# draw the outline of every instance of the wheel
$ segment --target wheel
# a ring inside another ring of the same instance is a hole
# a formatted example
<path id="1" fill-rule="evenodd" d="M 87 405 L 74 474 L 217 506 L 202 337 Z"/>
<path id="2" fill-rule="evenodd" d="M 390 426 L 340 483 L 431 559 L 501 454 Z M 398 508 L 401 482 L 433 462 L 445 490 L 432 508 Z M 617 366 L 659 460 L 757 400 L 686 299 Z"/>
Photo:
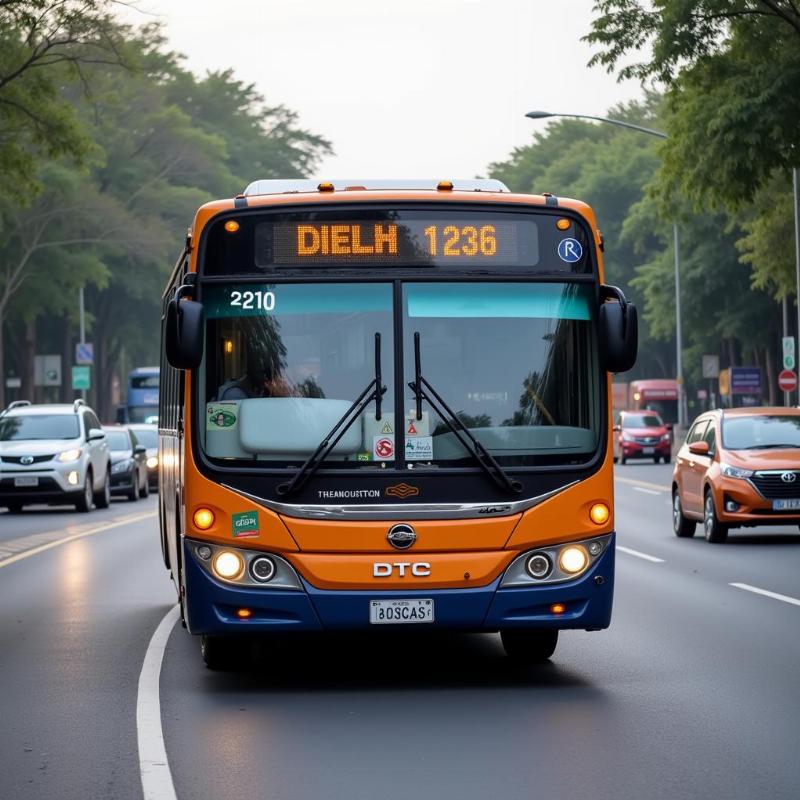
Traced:
<path id="1" fill-rule="evenodd" d="M 107 471 L 102 489 L 94 495 L 94 503 L 97 508 L 102 509 L 108 508 L 111 502 L 110 483 L 110 473 Z"/>
<path id="2" fill-rule="evenodd" d="M 93 504 L 92 475 L 91 470 L 87 470 L 82 494 L 75 504 L 76 510 L 83 513 L 87 513 L 92 510 Z"/>
<path id="3" fill-rule="evenodd" d="M 11 501 L 6 504 L 9 512 L 13 514 L 21 513 L 23 507 L 23 503 L 19 501 Z"/>
<path id="4" fill-rule="evenodd" d="M 216 671 L 232 670 L 240 663 L 242 654 L 242 642 L 236 637 L 231 636 L 209 635 L 203 634 L 200 642 L 202 658 L 207 668 Z"/>
<path id="5" fill-rule="evenodd" d="M 662 458 L 664 464 L 668 464 L 671 463 L 671 455 L 667 455 Z"/>
<path id="6" fill-rule="evenodd" d="M 626 463 L 627 459 L 623 456 L 620 456 L 619 461 L 621 465 L 627 464 Z"/>
<path id="7" fill-rule="evenodd" d="M 513 660 L 528 663 L 538 663 L 546 661 L 554 654 L 558 639 L 558 630 L 554 629 L 535 630 L 525 629 L 508 629 L 501 631 L 501 640 L 507 656 Z"/>
<path id="8" fill-rule="evenodd" d="M 683 514 L 679 491 L 674 488 L 673 493 L 672 509 L 673 527 L 674 534 L 681 538 L 689 538 L 694 536 L 696 527 L 696 522 L 687 518 Z"/>
<path id="9" fill-rule="evenodd" d="M 613 458 L 613 463 L 617 464 L 616 463 L 618 462 L 618 458 L 619 457 L 615 456 Z"/>
<path id="10" fill-rule="evenodd" d="M 131 487 L 127 493 L 127 499 L 132 502 L 137 501 L 139 497 L 138 474 L 138 470 L 134 469 L 130 476 Z"/>
<path id="11" fill-rule="evenodd" d="M 150 490 L 149 483 L 149 478 L 145 473 L 144 479 L 141 486 L 139 490 L 139 498 L 145 499 L 149 497 Z"/>
<path id="12" fill-rule="evenodd" d="M 704 530 L 706 540 L 711 543 L 724 543 L 727 539 L 729 530 L 728 526 L 720 522 L 717 516 L 712 492 L 707 489 L 704 502 Z"/>
<path id="13" fill-rule="evenodd" d="M 661 460 L 661 457 L 659 456 L 654 456 L 654 460 L 653 458 L 655 464 L 659 464 Z"/>

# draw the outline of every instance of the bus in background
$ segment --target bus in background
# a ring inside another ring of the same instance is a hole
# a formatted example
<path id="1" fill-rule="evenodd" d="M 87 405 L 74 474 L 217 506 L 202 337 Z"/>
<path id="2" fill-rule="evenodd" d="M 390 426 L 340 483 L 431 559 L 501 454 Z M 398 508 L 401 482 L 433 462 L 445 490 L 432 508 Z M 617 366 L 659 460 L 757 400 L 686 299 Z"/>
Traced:
<path id="1" fill-rule="evenodd" d="M 678 424 L 678 402 L 679 394 L 677 381 L 673 379 L 646 379 L 629 382 L 629 391 L 628 410 L 650 410 L 656 412 L 664 423 L 670 425 Z"/>
<path id="2" fill-rule="evenodd" d="M 581 201 L 510 193 L 499 181 L 378 181 L 328 182 L 259 180 L 236 198 L 200 207 L 164 294 L 159 427 L 161 552 L 175 582 L 184 623 L 201 641 L 201 652 L 209 668 L 226 667 L 245 634 L 316 630 L 436 628 L 500 633 L 507 655 L 533 663 L 551 657 L 561 629 L 599 630 L 609 626 L 614 582 L 614 536 L 610 373 L 629 370 L 636 354 L 636 309 L 603 280 L 601 240 L 592 210 Z"/>
<path id="3" fill-rule="evenodd" d="M 134 423 L 154 424 L 158 422 L 159 390 L 160 371 L 159 367 L 141 367 L 132 370 L 129 374 L 126 403 L 117 409 L 117 422 L 121 424 Z"/>
<path id="4" fill-rule="evenodd" d="M 612 417 L 616 424 L 621 412 L 628 409 L 629 386 L 628 383 L 614 381 L 611 385 L 612 393 Z"/>

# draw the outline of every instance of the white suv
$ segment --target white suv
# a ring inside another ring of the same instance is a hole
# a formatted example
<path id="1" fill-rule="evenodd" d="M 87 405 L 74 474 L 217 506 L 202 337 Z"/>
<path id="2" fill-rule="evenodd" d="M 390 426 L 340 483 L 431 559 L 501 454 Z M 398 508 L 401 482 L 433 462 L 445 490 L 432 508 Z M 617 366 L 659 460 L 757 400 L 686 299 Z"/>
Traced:
<path id="1" fill-rule="evenodd" d="M 6 506 L 13 512 L 19 512 L 25 504 L 74 504 L 79 511 L 88 512 L 94 506 L 105 509 L 110 503 L 110 454 L 99 419 L 83 400 L 77 400 L 72 404 L 54 404 L 32 405 L 27 401 L 16 401 L 0 413 L 0 506 Z"/>

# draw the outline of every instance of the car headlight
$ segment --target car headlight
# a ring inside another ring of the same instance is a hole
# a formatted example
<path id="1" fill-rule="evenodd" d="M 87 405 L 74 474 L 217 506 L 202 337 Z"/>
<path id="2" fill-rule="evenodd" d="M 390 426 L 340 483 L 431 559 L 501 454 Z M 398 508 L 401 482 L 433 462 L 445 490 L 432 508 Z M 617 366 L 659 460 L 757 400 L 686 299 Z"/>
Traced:
<path id="1" fill-rule="evenodd" d="M 74 448 L 62 452 L 58 455 L 57 460 L 63 463 L 70 462 L 78 460 L 81 456 L 82 452 L 80 448 Z"/>
<path id="2" fill-rule="evenodd" d="M 119 461 L 111 465 L 111 474 L 117 474 L 129 470 L 131 466 L 131 460 L 129 459 L 127 460 Z"/>
<path id="3" fill-rule="evenodd" d="M 627 441 L 630 442 L 634 441 L 634 436 L 631 434 L 623 431 L 622 436 L 623 441 Z"/>
<path id="4" fill-rule="evenodd" d="M 159 462 L 158 457 L 152 456 L 147 458 L 146 463 L 147 469 L 153 469 L 157 468 Z"/>
<path id="5" fill-rule="evenodd" d="M 663 442 L 670 441 L 671 437 L 669 433 L 668 433 L 661 435 L 661 441 Z"/>
<path id="6" fill-rule="evenodd" d="M 746 479 L 750 477 L 754 474 L 753 470 L 742 469 L 726 463 L 720 463 L 720 469 L 722 474 L 727 477 Z"/>

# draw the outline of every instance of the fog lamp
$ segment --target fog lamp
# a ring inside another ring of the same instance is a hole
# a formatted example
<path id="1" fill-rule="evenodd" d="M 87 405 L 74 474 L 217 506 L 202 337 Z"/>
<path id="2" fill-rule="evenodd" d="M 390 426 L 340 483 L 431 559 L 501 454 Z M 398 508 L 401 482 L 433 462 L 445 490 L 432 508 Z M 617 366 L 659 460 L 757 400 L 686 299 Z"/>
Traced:
<path id="1" fill-rule="evenodd" d="M 201 530 L 207 530 L 214 524 L 214 514 L 209 508 L 199 508 L 194 512 L 193 519 L 194 525 Z"/>
<path id="2" fill-rule="evenodd" d="M 589 543 L 588 548 L 589 552 L 592 556 L 596 556 L 602 551 L 603 547 L 603 542 L 595 540 Z"/>
<path id="3" fill-rule="evenodd" d="M 209 560 L 212 554 L 212 551 L 210 547 L 205 545 L 202 545 L 196 549 L 197 556 L 206 561 Z"/>
<path id="4" fill-rule="evenodd" d="M 247 608 L 239 608 L 236 612 L 237 617 L 241 619 L 249 619 L 252 615 L 252 611 Z"/>
<path id="5" fill-rule="evenodd" d="M 72 471 L 68 473 L 67 479 L 69 484 L 74 486 L 78 485 L 79 480 L 78 471 Z"/>
<path id="6" fill-rule="evenodd" d="M 237 552 L 227 550 L 219 552 L 214 558 L 212 564 L 214 571 L 219 577 L 230 580 L 234 580 L 240 577 L 244 571 L 244 560 Z"/>
<path id="7" fill-rule="evenodd" d="M 732 500 L 727 500 L 725 503 L 725 510 L 729 512 L 736 512 L 739 510 L 740 506 L 738 503 Z"/>
<path id="8" fill-rule="evenodd" d="M 562 603 L 555 603 L 550 606 L 551 613 L 556 614 L 561 614 L 565 612 L 566 606 Z"/>
<path id="9" fill-rule="evenodd" d="M 253 578 L 261 582 L 267 582 L 271 580 L 275 573 L 275 563 L 271 558 L 264 556 L 259 556 L 250 562 L 250 572 Z"/>
<path id="10" fill-rule="evenodd" d="M 537 579 L 543 579 L 550 573 L 552 565 L 549 558 L 543 554 L 537 553 L 528 558 L 526 564 L 526 568 L 530 576 Z"/>
<path id="11" fill-rule="evenodd" d="M 584 570 L 588 563 L 589 558 L 587 552 L 584 547 L 573 545 L 562 550 L 559 557 L 559 566 L 565 573 L 572 574 L 576 574 Z"/>
<path id="12" fill-rule="evenodd" d="M 608 521 L 610 514 L 609 507 L 603 503 L 596 503 L 592 505 L 589 514 L 590 518 L 595 525 L 603 525 Z"/>

